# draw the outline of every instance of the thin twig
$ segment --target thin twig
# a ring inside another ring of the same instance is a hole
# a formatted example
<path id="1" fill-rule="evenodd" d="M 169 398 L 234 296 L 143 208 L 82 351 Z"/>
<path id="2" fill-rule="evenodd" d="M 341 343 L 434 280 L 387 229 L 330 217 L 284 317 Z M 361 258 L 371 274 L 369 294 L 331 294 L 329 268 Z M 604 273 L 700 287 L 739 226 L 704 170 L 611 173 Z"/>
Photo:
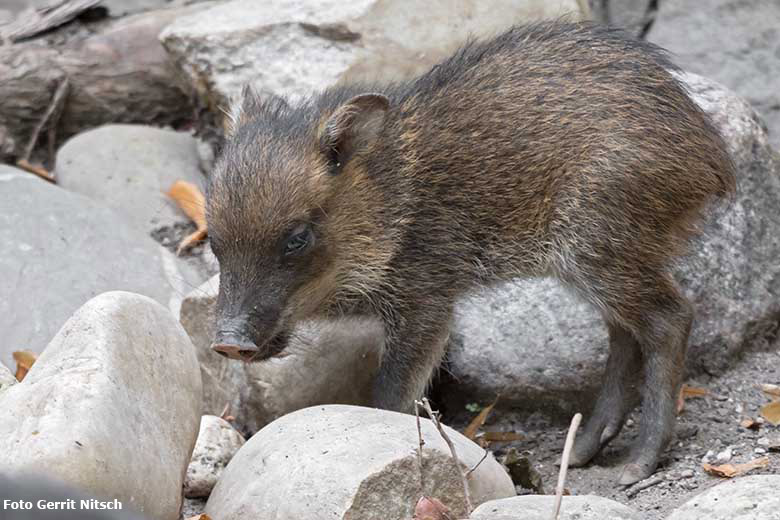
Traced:
<path id="1" fill-rule="evenodd" d="M 656 476 L 651 478 L 646 479 L 637 483 L 630 489 L 626 491 L 627 497 L 631 498 L 638 494 L 639 492 L 648 488 L 654 486 L 663 482 L 664 480 L 661 476 Z"/>
<path id="2" fill-rule="evenodd" d="M 23 158 L 29 161 L 30 157 L 43 129 L 49 121 L 53 114 L 57 111 L 59 106 L 63 101 L 66 93 L 69 87 L 69 83 L 67 78 L 61 81 L 56 90 L 45 112 L 36 125 L 24 150 Z"/>
<path id="3" fill-rule="evenodd" d="M 488 455 L 488 451 L 484 449 L 484 453 L 481 459 L 470 469 L 466 472 L 466 477 L 469 477 L 471 473 L 475 471 L 487 457 Z"/>
<path id="4" fill-rule="evenodd" d="M 421 403 L 432 421 L 436 427 L 440 435 L 448 446 L 455 463 L 459 470 L 464 491 L 464 496 L 467 508 L 469 515 L 473 509 L 468 484 L 468 476 L 457 455 L 456 448 L 451 440 L 444 430 L 438 418 L 438 414 L 432 410 L 430 403 L 427 398 L 423 397 Z"/>
<path id="5" fill-rule="evenodd" d="M 420 418 L 419 413 L 419 406 L 422 404 L 418 401 L 415 401 L 415 413 L 419 444 L 418 445 L 418 460 L 420 479 L 420 495 L 423 496 L 425 491 L 424 471 L 423 462 L 423 447 L 425 443 L 422 435 Z"/>
<path id="6" fill-rule="evenodd" d="M 564 488 L 570 455 L 574 442 L 582 417 L 581 413 L 577 413 L 573 418 L 567 435 L 562 456 L 557 485 L 552 520 L 558 520 Z"/>
<path id="7" fill-rule="evenodd" d="M 47 112 L 49 120 L 48 125 L 47 137 L 49 165 L 53 170 L 55 167 L 55 158 L 56 140 L 57 128 L 62 114 L 64 110 L 70 87 L 67 76 L 60 84 L 55 92 L 54 96 Z"/>
<path id="8" fill-rule="evenodd" d="M 51 151 L 54 134 L 52 128 L 56 125 L 64 105 L 65 99 L 69 89 L 69 83 L 66 77 L 58 86 L 45 112 L 41 117 L 33 129 L 32 133 L 20 159 L 17 162 L 17 166 L 37 175 L 50 182 L 56 183 L 54 176 L 43 166 L 35 165 L 30 162 L 31 156 L 43 130 L 49 123 L 49 147 Z"/>

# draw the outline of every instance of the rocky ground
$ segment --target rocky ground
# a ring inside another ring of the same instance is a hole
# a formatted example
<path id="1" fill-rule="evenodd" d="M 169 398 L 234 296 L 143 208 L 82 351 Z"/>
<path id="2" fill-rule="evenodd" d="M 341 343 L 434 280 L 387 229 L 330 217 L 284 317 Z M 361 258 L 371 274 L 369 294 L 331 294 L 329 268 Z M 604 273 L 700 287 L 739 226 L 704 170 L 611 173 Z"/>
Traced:
<path id="1" fill-rule="evenodd" d="M 488 34 L 506 25 L 506 20 L 580 14 L 576 0 L 508 2 L 488 12 L 465 0 L 446 10 L 432 2 L 419 12 L 397 11 L 375 0 L 300 3 L 274 0 L 266 10 L 249 9 L 244 1 L 205 2 L 107 1 L 109 18 L 81 18 L 35 39 L 0 45 L 0 159 L 22 159 L 32 128 L 51 117 L 52 95 L 66 76 L 71 86 L 50 142 L 57 151 L 49 158 L 43 141 L 33 151 L 54 169 L 55 185 L 10 164 L 0 164 L 0 443 L 0 473 L 37 467 L 90 495 L 116 498 L 151 518 L 173 520 L 207 512 L 213 520 L 252 518 L 409 518 L 421 493 L 440 498 L 461 518 L 468 508 L 459 468 L 431 421 L 422 420 L 422 457 L 414 417 L 364 408 L 382 344 L 381 326 L 370 319 L 304 323 L 296 331 L 285 357 L 247 366 L 212 353 L 213 309 L 219 284 L 218 267 L 207 241 L 177 255 L 178 244 L 197 228 L 166 193 L 177 180 L 203 187 L 210 171 L 223 107 L 250 80 L 262 91 L 295 96 L 345 79 L 414 76 L 448 53 L 471 32 Z M 634 487 L 616 488 L 617 470 L 636 434 L 642 410 L 634 410 L 623 433 L 589 467 L 569 470 L 562 519 L 780 519 L 780 428 L 760 418 L 759 409 L 770 401 L 759 384 L 780 384 L 780 163 L 777 153 L 777 91 L 769 88 L 777 70 L 777 4 L 768 0 L 712 0 L 686 10 L 682 2 L 633 0 L 606 8 L 612 20 L 676 52 L 685 69 L 719 79 L 725 86 L 693 73 L 680 74 L 696 102 L 710 114 L 726 140 L 738 170 L 739 191 L 729 205 L 715 211 L 676 276 L 698 311 L 690 342 L 688 385 L 707 394 L 686 400 L 673 440 L 656 475 Z M 460 302 L 444 371 L 430 392 L 466 469 L 483 460 L 468 480 L 475 519 L 549 518 L 561 451 L 571 414 L 588 411 L 605 365 L 606 332 L 599 315 L 553 281 L 533 279 L 492 289 Z M 521 440 L 490 444 L 490 454 L 461 434 L 477 412 L 501 393 L 501 399 L 480 431 L 519 433 Z M 58 484 L 34 485 L 25 480 L 3 482 L 16 497 L 76 495 Z M 702 463 L 738 465 L 764 456 L 767 464 L 729 480 L 706 473 Z M 22 383 L 1 365 L 14 366 L 13 350 L 43 352 Z M 28 3 L 16 0 L 0 9 L 0 39 L 7 24 Z M 528 461 L 503 468 L 508 454 Z M 3 81 L 9 70 L 35 70 Z"/>
<path id="2" fill-rule="evenodd" d="M 740 464 L 769 454 L 769 466 L 751 471 L 750 475 L 780 475 L 780 429 L 764 422 L 754 430 L 739 425 L 746 418 L 758 419 L 758 409 L 769 401 L 769 396 L 760 390 L 759 383 L 777 384 L 780 379 L 780 352 L 776 350 L 747 352 L 724 373 L 710 376 L 705 374 L 687 380 L 688 385 L 709 390 L 708 396 L 686 400 L 684 411 L 679 416 L 675 439 L 668 450 L 656 475 L 660 480 L 657 484 L 637 492 L 636 488 L 624 489 L 616 485 L 618 469 L 636 435 L 641 408 L 634 411 L 620 436 L 587 468 L 570 469 L 566 487 L 575 495 L 595 495 L 612 499 L 640 512 L 646 520 L 661 520 L 697 494 L 724 483 L 724 479 L 705 473 L 701 462 Z M 539 474 L 544 491 L 549 492 L 555 488 L 562 448 L 568 427 L 568 420 L 551 418 L 551 414 L 542 409 L 533 413 L 518 413 L 503 409 L 493 413 L 483 428 L 487 431 L 507 431 L 521 433 L 526 439 L 516 442 L 491 445 L 499 461 L 512 448 L 528 459 Z M 463 428 L 474 414 L 465 410 L 446 410 L 453 426 Z M 522 493 L 532 492 L 526 488 L 518 491 Z"/>

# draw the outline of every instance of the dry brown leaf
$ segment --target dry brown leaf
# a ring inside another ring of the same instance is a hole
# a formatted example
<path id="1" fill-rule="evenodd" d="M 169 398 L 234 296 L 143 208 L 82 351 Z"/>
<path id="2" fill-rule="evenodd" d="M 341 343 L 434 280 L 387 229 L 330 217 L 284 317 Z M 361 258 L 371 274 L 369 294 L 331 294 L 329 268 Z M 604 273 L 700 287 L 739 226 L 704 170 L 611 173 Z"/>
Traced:
<path id="1" fill-rule="evenodd" d="M 740 422 L 740 426 L 746 429 L 755 430 L 761 429 L 760 428 L 761 424 L 751 418 L 745 418 Z"/>
<path id="2" fill-rule="evenodd" d="M 37 359 L 37 354 L 28 350 L 23 350 L 19 351 L 14 351 L 12 354 L 13 358 L 17 365 L 15 376 L 16 380 L 21 382 L 24 378 Z"/>
<path id="3" fill-rule="evenodd" d="M 684 409 L 684 404 L 686 399 L 705 397 L 705 396 L 709 395 L 709 390 L 703 388 L 691 387 L 683 383 L 680 392 L 678 396 L 677 409 L 677 413 L 680 414 Z"/>
<path id="4" fill-rule="evenodd" d="M 207 224 L 205 214 L 205 197 L 196 185 L 182 180 L 177 180 L 169 189 L 168 194 L 179 206 L 190 219 L 196 224 L 197 230 L 193 233 L 183 239 L 177 250 L 177 254 L 179 254 L 193 245 L 203 240 L 207 237 Z"/>
<path id="5" fill-rule="evenodd" d="M 441 502 L 437 498 L 422 496 L 418 501 L 415 507 L 413 520 L 453 520 L 451 513 L 447 507 Z"/>
<path id="6" fill-rule="evenodd" d="M 477 432 L 484 424 L 492 410 L 497 403 L 500 396 L 497 396 L 493 403 L 482 409 L 479 414 L 475 417 L 463 431 L 463 435 L 472 441 L 476 436 Z"/>
<path id="7" fill-rule="evenodd" d="M 760 408 L 760 415 L 774 426 L 780 426 L 780 401 L 774 401 Z"/>
<path id="8" fill-rule="evenodd" d="M 45 168 L 43 166 L 32 164 L 28 161 L 24 159 L 21 159 L 17 161 L 16 165 L 20 168 L 36 175 L 51 183 L 56 184 L 57 182 L 55 177 Z"/>
<path id="9" fill-rule="evenodd" d="M 512 442 L 526 439 L 524 435 L 516 432 L 485 432 L 479 435 L 480 440 L 490 443 L 491 442 Z"/>
<path id="10" fill-rule="evenodd" d="M 770 384 L 763 384 L 759 386 L 763 392 L 769 395 L 774 399 L 780 399 L 780 385 Z"/>
<path id="11" fill-rule="evenodd" d="M 743 474 L 757 468 L 766 467 L 769 463 L 769 457 L 762 457 L 743 464 L 726 464 L 715 466 L 704 463 L 702 465 L 704 471 L 715 476 L 726 478 L 732 478 Z"/>
<path id="12" fill-rule="evenodd" d="M 188 518 L 185 520 L 211 520 L 210 516 L 206 514 L 200 514 Z"/>

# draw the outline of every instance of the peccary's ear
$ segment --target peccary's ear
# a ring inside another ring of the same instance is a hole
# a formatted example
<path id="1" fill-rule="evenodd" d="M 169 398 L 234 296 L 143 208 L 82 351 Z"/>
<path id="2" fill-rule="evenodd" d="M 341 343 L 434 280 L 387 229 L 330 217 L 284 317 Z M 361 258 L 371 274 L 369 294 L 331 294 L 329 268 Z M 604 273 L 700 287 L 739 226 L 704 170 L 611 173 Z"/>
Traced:
<path id="1" fill-rule="evenodd" d="M 373 93 L 367 93 L 353 97 L 335 111 L 325 123 L 320 139 L 321 147 L 332 166 L 334 173 L 338 173 L 343 165 L 358 151 L 371 145 L 379 134 L 382 128 L 389 105 L 389 101 L 387 97 L 381 94 Z"/>
<path id="2" fill-rule="evenodd" d="M 245 85 L 242 90 L 241 98 L 234 103 L 230 112 L 225 121 L 225 131 L 226 135 L 231 136 L 242 126 L 258 116 L 261 110 L 265 107 L 275 107 L 272 109 L 287 109 L 289 106 L 284 98 L 273 93 L 265 91 L 261 93 L 256 92 L 250 85 Z"/>

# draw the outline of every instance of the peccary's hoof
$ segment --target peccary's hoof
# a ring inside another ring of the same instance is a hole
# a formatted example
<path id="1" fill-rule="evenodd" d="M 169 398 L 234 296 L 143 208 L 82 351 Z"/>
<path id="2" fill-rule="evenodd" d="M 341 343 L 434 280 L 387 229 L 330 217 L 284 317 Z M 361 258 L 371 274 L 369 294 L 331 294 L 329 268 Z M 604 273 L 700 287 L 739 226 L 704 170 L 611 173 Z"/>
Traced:
<path id="1" fill-rule="evenodd" d="M 630 463 L 625 465 L 619 479 L 619 484 L 622 486 L 630 486 L 647 478 L 652 475 L 655 469 L 655 466 L 644 465 L 635 463 Z"/>

